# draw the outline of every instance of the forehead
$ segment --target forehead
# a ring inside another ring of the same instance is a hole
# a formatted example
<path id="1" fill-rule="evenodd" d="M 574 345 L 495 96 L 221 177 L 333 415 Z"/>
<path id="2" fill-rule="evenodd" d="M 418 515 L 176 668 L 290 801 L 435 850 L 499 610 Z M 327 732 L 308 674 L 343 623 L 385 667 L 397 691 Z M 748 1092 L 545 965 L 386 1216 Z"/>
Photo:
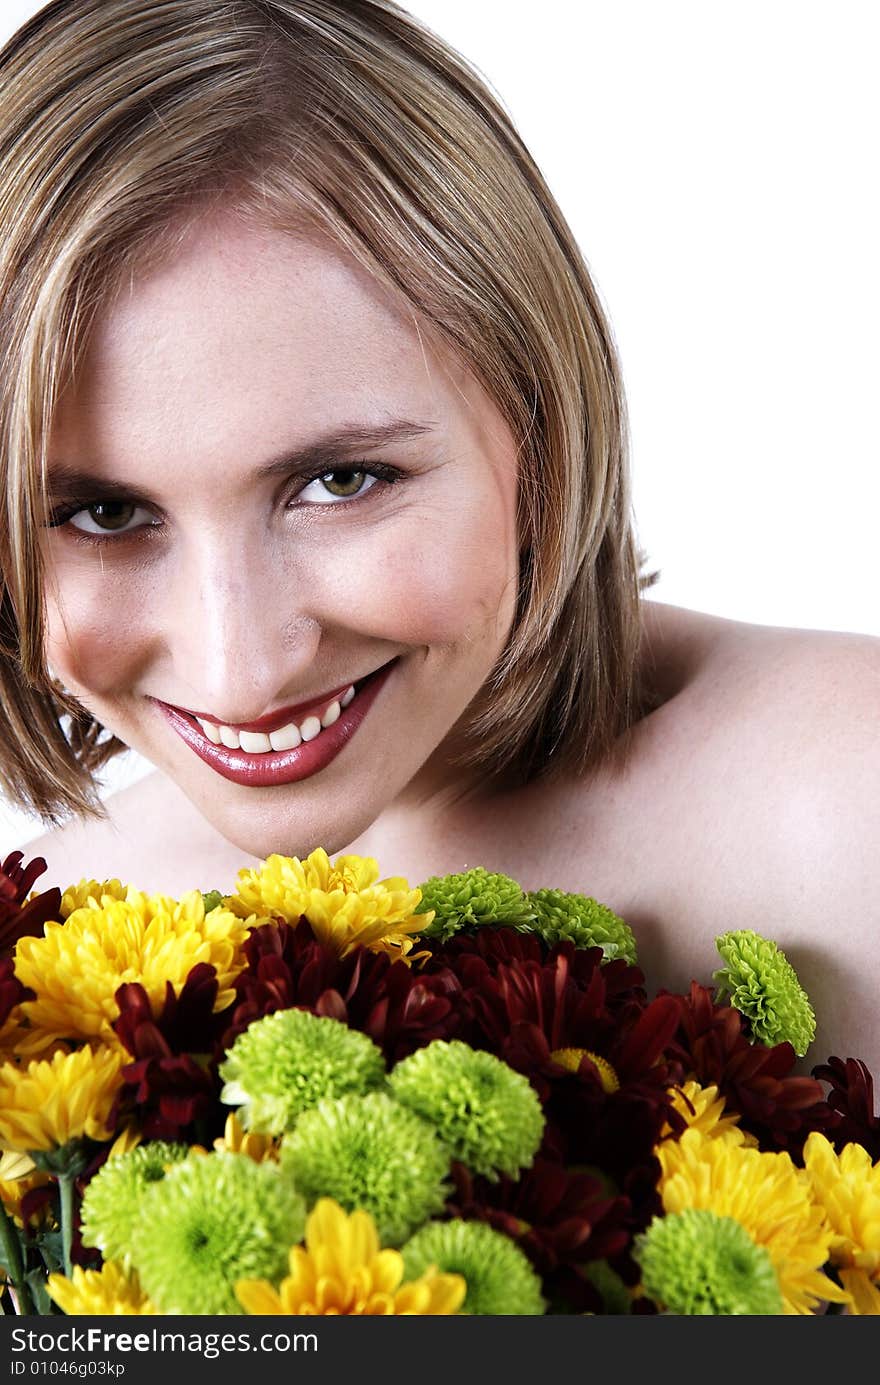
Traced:
<path id="1" fill-rule="evenodd" d="M 381 413 L 420 409 L 431 415 L 468 406 L 481 393 L 466 368 L 401 298 L 391 294 L 349 256 L 326 243 L 257 226 L 229 216 L 205 218 L 188 227 L 167 258 L 129 274 L 95 324 L 72 386 L 62 402 L 53 431 L 56 439 L 88 427 L 91 446 L 116 446 L 114 431 L 124 424 L 128 448 L 136 445 L 138 433 L 166 425 L 183 428 L 193 413 L 221 408 L 224 430 L 236 430 L 240 415 L 259 416 L 270 430 L 274 418 L 288 432 L 292 419 L 303 432 L 327 421 L 327 411 L 337 404 L 350 411 Z"/>

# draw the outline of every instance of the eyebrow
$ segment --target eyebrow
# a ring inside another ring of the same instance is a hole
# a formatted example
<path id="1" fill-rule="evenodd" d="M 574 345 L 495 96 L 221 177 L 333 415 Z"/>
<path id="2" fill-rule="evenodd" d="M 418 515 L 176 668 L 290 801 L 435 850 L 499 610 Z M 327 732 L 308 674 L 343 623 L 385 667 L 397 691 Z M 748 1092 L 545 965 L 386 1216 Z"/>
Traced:
<path id="1" fill-rule="evenodd" d="M 351 424 L 319 436 L 303 446 L 274 456 L 256 469 L 254 476 L 258 482 L 325 467 L 328 471 L 342 458 L 350 458 L 357 453 L 408 440 L 434 432 L 438 425 L 403 419 L 394 419 L 381 424 Z M 62 461 L 51 465 L 46 479 L 50 501 L 55 503 L 86 498 L 96 501 L 112 501 L 130 499 L 136 495 L 140 500 L 160 506 L 159 500 L 138 487 L 92 474 L 85 470 L 66 466 Z"/>

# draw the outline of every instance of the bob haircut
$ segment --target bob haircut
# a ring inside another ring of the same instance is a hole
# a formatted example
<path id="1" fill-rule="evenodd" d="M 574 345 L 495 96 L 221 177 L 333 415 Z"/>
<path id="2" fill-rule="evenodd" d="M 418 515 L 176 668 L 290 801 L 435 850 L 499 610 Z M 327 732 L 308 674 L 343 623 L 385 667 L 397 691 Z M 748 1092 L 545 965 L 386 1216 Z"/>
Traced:
<path id="1" fill-rule="evenodd" d="M 390 0 L 55 0 L 22 27 L 0 54 L 0 507 L 0 783 L 13 800 L 53 825 L 72 814 L 102 815 L 94 774 L 123 747 L 52 676 L 45 663 L 45 612 L 40 532 L 47 519 L 45 452 L 57 401 L 71 383 L 92 322 L 127 277 L 169 252 L 195 217 L 221 206 L 272 227 L 329 241 L 359 262 L 465 363 L 500 410 L 517 443 L 520 472 L 518 518 L 521 551 L 518 605 L 509 639 L 470 715 L 461 764 L 518 782 L 568 769 L 586 774 L 603 761 L 646 706 L 637 671 L 641 577 L 631 513 L 626 410 L 615 343 L 587 267 L 554 199 L 499 101 L 468 62 Z"/>

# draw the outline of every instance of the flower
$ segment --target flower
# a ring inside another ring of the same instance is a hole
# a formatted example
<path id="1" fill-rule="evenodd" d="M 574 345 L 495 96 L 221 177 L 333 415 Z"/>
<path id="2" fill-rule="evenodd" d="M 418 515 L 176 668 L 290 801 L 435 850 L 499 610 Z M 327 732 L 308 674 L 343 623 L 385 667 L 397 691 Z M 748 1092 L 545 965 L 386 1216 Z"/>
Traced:
<path id="1" fill-rule="evenodd" d="M 281 1162 L 310 1205 L 325 1195 L 333 1198 L 348 1211 L 361 1209 L 373 1216 L 381 1241 L 397 1247 L 422 1222 L 443 1209 L 450 1155 L 429 1123 L 381 1092 L 320 1102 L 314 1109 L 304 1112 L 293 1129 L 282 1141 Z"/>
<path id="2" fill-rule="evenodd" d="M 60 909 L 57 917 L 62 920 L 66 920 L 70 914 L 83 907 L 102 907 L 105 895 L 112 901 L 125 901 L 129 887 L 117 878 L 100 881 L 83 877 L 78 883 L 68 886 L 63 892 Z"/>
<path id="3" fill-rule="evenodd" d="M 22 1213 L 22 1200 L 34 1189 L 45 1186 L 51 1182 L 51 1177 L 48 1173 L 38 1170 L 33 1161 L 27 1154 L 13 1151 L 0 1152 L 0 1201 L 20 1226 L 26 1219 Z"/>
<path id="4" fill-rule="evenodd" d="M 164 1178 L 169 1166 L 187 1157 L 189 1150 L 186 1144 L 152 1141 L 139 1145 L 127 1153 L 108 1158 L 87 1184 L 81 1202 L 81 1235 L 85 1245 L 99 1249 L 105 1259 L 119 1261 L 124 1270 L 130 1262 L 131 1235 L 140 1213 L 141 1198 L 147 1186 Z"/>
<path id="5" fill-rule="evenodd" d="M 65 923 L 47 923 L 44 938 L 23 938 L 16 948 L 16 975 L 34 990 L 37 999 L 23 1003 L 22 1009 L 31 1025 L 54 1037 L 114 1040 L 113 1024 L 120 1012 L 115 993 L 122 983 L 135 982 L 144 987 L 155 1015 L 165 999 L 168 985 L 179 990 L 192 968 L 203 962 L 216 967 L 219 990 L 215 1007 L 222 1010 L 233 998 L 231 984 L 244 961 L 240 948 L 248 929 L 230 910 L 216 909 L 205 915 L 202 894 L 192 890 L 179 901 L 160 895 L 149 896 L 130 888 L 124 901 L 104 896 L 102 903 L 93 901 L 71 913 Z"/>
<path id="6" fill-rule="evenodd" d="M 34 993 L 22 985 L 15 974 L 12 957 L 1 957 L 0 962 L 0 1031 L 11 1020 L 8 1036 L 18 1033 L 19 1007 L 22 1001 L 34 998 Z"/>
<path id="7" fill-rule="evenodd" d="M 428 921 L 422 929 L 423 935 L 443 942 L 462 929 L 490 924 L 498 926 L 529 927 L 534 924 L 535 912 L 521 886 L 513 878 L 501 873 L 492 873 L 480 866 L 465 872 L 432 877 L 421 885 L 422 901 L 418 911 L 423 914 L 433 913 L 433 921 Z"/>
<path id="8" fill-rule="evenodd" d="M 66 1315 L 153 1315 L 158 1311 L 143 1291 L 136 1272 L 127 1272 L 112 1262 L 107 1262 L 97 1271 L 74 1266 L 70 1280 L 60 1273 L 50 1274 L 47 1281 L 47 1288 L 50 1296 Z"/>
<path id="9" fill-rule="evenodd" d="M 0 1064 L 0 1148 L 32 1153 L 67 1146 L 71 1141 L 84 1137 L 98 1141 L 108 1140 L 112 1133 L 109 1118 L 119 1084 L 123 1055 L 112 1049 L 85 1047 L 70 1054 L 58 1052 L 49 1060 L 32 1060 L 25 1069 L 12 1062 Z"/>
<path id="10" fill-rule="evenodd" d="M 230 1112 L 225 1123 L 224 1134 L 213 1141 L 213 1148 L 220 1152 L 240 1153 L 258 1162 L 269 1160 L 277 1162 L 280 1156 L 280 1142 L 277 1138 L 257 1132 L 245 1132 L 239 1122 L 235 1112 Z"/>
<path id="11" fill-rule="evenodd" d="M 740 1129 L 740 1116 L 738 1112 L 728 1110 L 715 1085 L 704 1087 L 691 1079 L 680 1087 L 675 1087 L 670 1090 L 671 1105 L 678 1112 L 689 1127 L 697 1128 L 705 1136 L 723 1136 L 748 1145 L 758 1144 L 755 1137 Z M 663 1134 L 670 1134 L 669 1127 Z"/>
<path id="12" fill-rule="evenodd" d="M 803 1057 L 815 1037 L 815 1016 L 808 998 L 787 958 L 775 943 L 748 929 L 726 932 L 715 939 L 716 946 L 727 966 L 712 974 L 721 998 L 729 994 L 733 1005 L 748 1019 L 753 1034 L 760 1042 L 771 1045 L 786 1041 L 791 1043 L 796 1054 Z"/>
<path id="13" fill-rule="evenodd" d="M 465 1019 L 457 1002 L 462 987 L 450 973 L 441 971 L 431 976 L 415 973 L 407 963 L 358 945 L 341 957 L 316 939 L 307 920 L 303 919 L 295 928 L 284 922 L 254 927 L 244 946 L 247 964 L 236 980 L 236 1003 L 229 1012 L 229 1025 L 222 1039 L 226 1049 L 253 1020 L 277 1010 L 295 1006 L 336 1019 L 369 1035 L 381 1048 L 390 1063 L 432 1039 L 454 1037 Z"/>
<path id="14" fill-rule="evenodd" d="M 656 1150 L 661 1167 L 660 1191 L 666 1214 L 675 1214 L 689 1208 L 704 1208 L 740 1222 L 755 1242 L 765 1247 L 777 1272 L 785 1314 L 809 1314 L 824 1300 L 840 1302 L 847 1298 L 821 1270 L 828 1258 L 832 1234 L 821 1208 L 813 1202 L 807 1177 L 795 1167 L 787 1153 L 765 1153 L 739 1144 L 729 1136 L 706 1136 L 692 1126 L 677 1140 L 663 1140 Z"/>
<path id="15" fill-rule="evenodd" d="M 30 893 L 34 882 L 47 868 L 45 858 L 35 857 L 26 866 L 22 866 L 23 852 L 13 851 L 0 864 L 0 955 L 9 952 L 22 937 L 39 937 L 47 920 L 57 918 L 61 902 L 61 890 L 53 888 L 41 893 Z"/>
<path id="16" fill-rule="evenodd" d="M 830 1251 L 830 1259 L 845 1289 L 851 1296 L 854 1313 L 861 1315 L 880 1315 L 880 1163 L 872 1164 L 870 1153 L 856 1143 L 848 1144 L 837 1154 L 828 1139 L 819 1132 L 811 1132 L 806 1142 L 804 1152 L 805 1166 L 811 1182 L 814 1198 L 824 1209 L 833 1232 Z"/>
<path id="17" fill-rule="evenodd" d="M 316 849 L 302 862 L 297 858 L 271 854 L 258 870 L 242 869 L 237 875 L 238 891 L 224 903 L 242 919 L 253 914 L 278 915 L 292 924 L 306 917 L 317 939 L 341 956 L 359 944 L 405 959 L 413 947 L 413 936 L 425 927 L 427 917 L 414 914 L 422 892 L 410 889 L 405 879 L 396 877 L 378 881 L 379 867 L 373 858 L 350 855 L 339 856 L 333 864 L 324 849 Z"/>
<path id="18" fill-rule="evenodd" d="M 213 1013 L 218 988 L 214 967 L 202 962 L 192 969 L 178 995 L 168 983 L 163 1008 L 155 1018 L 149 996 L 142 985 L 133 981 L 120 986 L 114 997 L 120 1013 L 112 1028 L 135 1060 L 122 1069 L 122 1084 L 113 1118 L 137 1125 L 146 1140 L 179 1140 L 195 1121 L 206 1119 L 213 1111 L 219 1089 L 216 1073 L 192 1055 L 213 1047 L 223 1019 Z"/>
<path id="19" fill-rule="evenodd" d="M 460 1041 L 445 1042 L 436 1040 L 395 1065 L 389 1076 L 389 1088 L 398 1101 L 432 1123 L 454 1157 L 475 1172 L 495 1179 L 501 1172 L 514 1176 L 533 1161 L 544 1131 L 544 1119 L 539 1099 L 527 1079 L 490 1053 L 476 1051 Z"/>
<path id="20" fill-rule="evenodd" d="M 600 1303 L 590 1278 L 590 1268 L 599 1258 L 619 1255 L 627 1249 L 630 1239 L 631 1208 L 628 1198 L 610 1196 L 598 1177 L 569 1168 L 539 1155 L 515 1180 L 504 1175 L 494 1181 L 474 1176 L 457 1160 L 451 1167 L 454 1186 L 445 1210 L 455 1218 L 484 1221 L 517 1243 L 541 1277 L 545 1293 L 553 1306 L 548 1311 L 578 1312 L 594 1311 Z"/>
<path id="21" fill-rule="evenodd" d="M 690 1209 L 654 1219 L 646 1232 L 638 1236 L 636 1253 L 643 1270 L 644 1290 L 670 1313 L 692 1315 L 773 1315 L 782 1313 L 782 1299 L 776 1272 L 767 1249 L 757 1244 L 739 1221 L 706 1209 Z"/>
<path id="22" fill-rule="evenodd" d="M 298 1117 L 322 1098 L 364 1093 L 384 1081 L 385 1065 L 381 1050 L 368 1037 L 332 1018 L 321 1018 L 301 1009 L 281 1010 L 256 1021 L 236 1039 L 219 1069 L 224 1085 L 220 1098 L 225 1104 L 240 1106 L 240 1118 L 245 1128 L 276 1134 L 292 1129 Z"/>
<path id="23" fill-rule="evenodd" d="M 637 961 L 635 938 L 629 925 L 609 908 L 590 897 L 554 889 L 543 889 L 527 893 L 527 898 L 535 912 L 534 930 L 549 944 L 568 939 L 580 948 L 601 947 L 606 960 L 621 957 L 634 966 Z"/>
<path id="24" fill-rule="evenodd" d="M 358 1210 L 349 1215 L 329 1197 L 318 1200 L 306 1223 L 305 1247 L 295 1246 L 290 1250 L 289 1274 L 276 1289 L 266 1281 L 242 1280 L 236 1286 L 237 1297 L 247 1312 L 259 1315 L 445 1315 L 457 1313 L 467 1289 L 461 1275 L 439 1274 L 432 1268 L 405 1284 L 403 1256 L 394 1249 L 382 1249 L 373 1219 L 366 1212 Z"/>
<path id="25" fill-rule="evenodd" d="M 679 1028 L 667 1053 L 683 1075 L 695 1078 L 703 1086 L 716 1085 L 727 1109 L 740 1112 L 742 1128 L 757 1138 L 763 1149 L 785 1148 L 798 1157 L 808 1130 L 825 1126 L 835 1118 L 815 1077 L 792 1075 L 797 1055 L 788 1041 L 769 1048 L 748 1038 L 743 1031 L 744 1018 L 737 1009 L 717 1003 L 710 989 L 692 981 L 688 994 L 675 997 L 679 1007 Z"/>
<path id="26" fill-rule="evenodd" d="M 523 1253 L 509 1238 L 484 1223 L 456 1219 L 444 1222 L 430 1222 L 420 1228 L 403 1247 L 403 1259 L 408 1278 L 421 1275 L 433 1264 L 443 1273 L 461 1274 L 465 1279 L 467 1290 L 460 1312 L 470 1315 L 542 1315 L 546 1309 L 540 1280 Z"/>
<path id="27" fill-rule="evenodd" d="M 849 1057 L 845 1062 L 837 1057 L 830 1057 L 828 1063 L 813 1068 L 813 1076 L 829 1084 L 828 1104 L 834 1114 L 826 1132 L 838 1149 L 851 1142 L 859 1143 L 867 1150 L 874 1161 L 880 1160 L 880 1116 L 874 1112 L 874 1093 L 872 1076 L 863 1061 Z"/>
<path id="28" fill-rule="evenodd" d="M 146 1187 L 142 1199 L 142 1210 L 132 1233 L 132 1259 L 144 1287 L 160 1313 L 189 1315 L 234 1314 L 240 1312 L 233 1285 L 242 1278 L 280 1279 L 286 1269 L 289 1246 L 300 1239 L 305 1225 L 305 1208 L 297 1191 L 272 1162 L 257 1163 L 240 1154 L 215 1153 L 191 1157 L 170 1167 L 163 1179 Z"/>

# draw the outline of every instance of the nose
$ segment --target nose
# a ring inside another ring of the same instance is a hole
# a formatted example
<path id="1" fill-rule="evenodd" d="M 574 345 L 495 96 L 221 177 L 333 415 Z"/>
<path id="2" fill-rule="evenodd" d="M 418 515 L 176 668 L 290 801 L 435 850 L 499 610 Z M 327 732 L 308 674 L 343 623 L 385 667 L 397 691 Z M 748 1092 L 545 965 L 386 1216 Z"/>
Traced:
<path id="1" fill-rule="evenodd" d="M 227 723 L 254 721 L 273 708 L 316 690 L 316 664 L 322 629 L 314 614 L 305 608 L 304 594 L 315 591 L 313 585 L 298 578 L 290 565 L 282 565 L 268 546 L 240 547 L 232 541 L 222 544 L 203 542 L 183 555 L 162 600 L 162 633 L 166 659 L 170 661 L 169 680 L 177 695 L 164 698 L 191 709 L 206 712 Z"/>

